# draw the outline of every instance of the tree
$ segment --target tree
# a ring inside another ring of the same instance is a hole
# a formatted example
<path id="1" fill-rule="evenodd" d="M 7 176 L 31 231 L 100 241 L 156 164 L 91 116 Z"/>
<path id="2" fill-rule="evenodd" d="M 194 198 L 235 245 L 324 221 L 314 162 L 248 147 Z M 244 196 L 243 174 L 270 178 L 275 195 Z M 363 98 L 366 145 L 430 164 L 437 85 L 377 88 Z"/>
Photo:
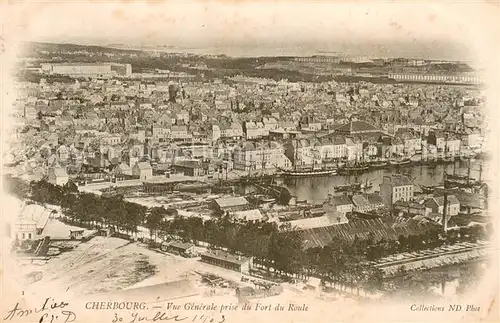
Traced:
<path id="1" fill-rule="evenodd" d="M 63 185 L 63 193 L 66 194 L 77 193 L 78 191 L 78 186 L 71 180 L 68 181 L 68 182 Z"/>
<path id="2" fill-rule="evenodd" d="M 61 186 L 56 186 L 44 180 L 39 181 L 33 181 L 30 183 L 31 189 L 31 193 L 32 199 L 38 202 L 43 203 L 56 204 L 60 204 L 63 196 L 63 192 Z"/>
<path id="3" fill-rule="evenodd" d="M 5 175 L 4 176 L 4 185 L 6 189 L 7 193 L 15 196 L 21 199 L 27 198 L 30 196 L 31 188 L 29 184 L 18 178 L 13 177 L 9 174 Z"/>
<path id="4" fill-rule="evenodd" d="M 202 218 L 198 217 L 188 217 L 187 222 L 189 234 L 188 236 L 190 241 L 192 241 L 196 244 L 200 241 L 204 239 L 203 222 Z"/>
<path id="5" fill-rule="evenodd" d="M 377 290 L 381 290 L 383 285 L 383 274 L 382 270 L 378 268 L 373 266 L 369 266 L 366 270 L 365 269 L 363 281 L 364 279 L 364 285 L 367 290 L 368 291 L 372 292 Z"/>
<path id="6" fill-rule="evenodd" d="M 145 222 L 147 208 L 145 206 L 135 203 L 127 202 L 120 199 L 123 203 L 125 216 L 125 226 L 127 231 L 134 234 L 138 232 L 138 226 Z"/>
<path id="7" fill-rule="evenodd" d="M 149 213 L 146 218 L 146 226 L 149 230 L 150 232 L 150 236 L 152 239 L 154 234 L 154 239 L 156 240 L 157 235 L 157 231 L 160 223 L 163 219 L 167 212 L 166 212 L 165 208 L 161 207 L 154 207 L 150 209 Z"/>

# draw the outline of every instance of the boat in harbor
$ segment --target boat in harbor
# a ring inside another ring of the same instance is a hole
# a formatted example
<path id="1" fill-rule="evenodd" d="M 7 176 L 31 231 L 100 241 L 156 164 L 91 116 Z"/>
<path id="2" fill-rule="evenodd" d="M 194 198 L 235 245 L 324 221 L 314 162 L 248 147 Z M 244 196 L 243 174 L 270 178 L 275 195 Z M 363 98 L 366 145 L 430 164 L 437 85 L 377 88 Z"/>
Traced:
<path id="1" fill-rule="evenodd" d="M 342 192 L 355 191 L 359 191 L 369 189 L 373 187 L 373 183 L 371 181 L 367 181 L 364 183 L 357 182 L 353 183 L 344 185 L 335 186 L 334 188 L 335 192 Z"/>
<path id="2" fill-rule="evenodd" d="M 452 187 L 471 188 L 481 186 L 483 183 L 471 177 L 458 175 L 446 174 L 445 177 L 444 182 L 447 187 Z"/>
<path id="3" fill-rule="evenodd" d="M 446 178 L 449 180 L 458 181 L 465 181 L 469 179 L 469 177 L 467 176 L 452 174 L 446 174 Z"/>
<path id="4" fill-rule="evenodd" d="M 356 163 L 352 165 L 347 165 L 338 168 L 338 174 L 343 175 L 349 175 L 358 173 L 362 172 L 367 171 L 369 170 L 369 166 L 368 164 Z"/>
<path id="5" fill-rule="evenodd" d="M 388 162 L 386 161 L 375 161 L 369 164 L 369 168 L 376 169 L 380 169 L 385 167 L 388 166 Z"/>
<path id="6" fill-rule="evenodd" d="M 392 166 L 405 166 L 410 164 L 411 162 L 412 161 L 408 158 L 398 158 L 400 159 L 395 159 L 389 160 L 389 164 Z"/>
<path id="7" fill-rule="evenodd" d="M 354 173 L 357 173 L 369 170 L 369 166 L 347 166 L 338 169 L 338 174 L 343 175 L 350 175 Z"/>
<path id="8" fill-rule="evenodd" d="M 432 186 L 420 185 L 420 187 L 423 193 L 426 194 L 430 194 L 434 192 L 435 188 L 439 187 L 437 186 Z"/>
<path id="9" fill-rule="evenodd" d="M 477 179 L 471 176 L 471 165 L 469 160 L 469 164 L 467 168 L 467 175 L 456 174 L 456 164 L 454 164 L 453 174 L 444 173 L 444 181 L 445 187 L 451 188 L 452 187 L 456 187 L 463 188 L 467 189 L 482 188 L 485 184 L 482 179 L 483 166 L 480 163 L 479 168 L 479 178 Z"/>
<path id="10" fill-rule="evenodd" d="M 327 169 L 305 170 L 300 170 L 296 169 L 294 170 L 290 170 L 280 169 L 280 173 L 285 176 L 288 177 L 303 177 L 324 176 L 331 176 L 337 174 L 337 170 L 335 169 Z"/>
<path id="11" fill-rule="evenodd" d="M 452 157 L 437 157 L 436 161 L 434 161 L 438 164 L 445 164 L 452 163 L 454 162 L 454 158 Z"/>
<path id="12" fill-rule="evenodd" d="M 334 191 L 337 192 L 344 192 L 353 191 L 357 191 L 361 190 L 361 183 L 352 183 L 354 184 L 349 184 L 336 186 L 334 187 Z"/>

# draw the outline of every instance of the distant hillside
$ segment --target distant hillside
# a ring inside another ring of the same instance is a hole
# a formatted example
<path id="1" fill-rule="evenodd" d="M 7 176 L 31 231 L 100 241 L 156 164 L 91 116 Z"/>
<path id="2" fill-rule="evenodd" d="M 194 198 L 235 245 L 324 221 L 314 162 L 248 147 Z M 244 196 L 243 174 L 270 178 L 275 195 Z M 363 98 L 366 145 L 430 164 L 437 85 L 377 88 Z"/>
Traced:
<path id="1" fill-rule="evenodd" d="M 36 55 L 43 51 L 46 51 L 50 53 L 63 51 L 72 52 L 85 51 L 95 53 L 103 53 L 126 54 L 136 54 L 142 52 L 139 50 L 125 49 L 121 49 L 98 46 L 88 45 L 66 44 L 49 43 L 39 42 L 24 42 L 22 45 L 24 55 L 29 56 Z"/>

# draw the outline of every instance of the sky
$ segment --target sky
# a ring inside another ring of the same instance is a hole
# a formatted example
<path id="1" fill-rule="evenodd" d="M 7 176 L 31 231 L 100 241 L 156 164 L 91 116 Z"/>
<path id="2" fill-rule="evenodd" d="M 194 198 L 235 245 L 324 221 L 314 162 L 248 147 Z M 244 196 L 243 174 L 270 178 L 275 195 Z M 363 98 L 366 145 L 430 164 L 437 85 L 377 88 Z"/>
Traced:
<path id="1" fill-rule="evenodd" d="M 338 2 L 316 1 L 226 1 L 163 2 L 119 3 L 99 2 L 95 4 L 85 3 L 33 3 L 25 6 L 20 4 L 11 6 L 12 14 L 8 15 L 11 34 L 23 40 L 102 45 L 115 44 L 158 46 L 170 46 L 181 51 L 242 56 L 308 55 L 322 52 L 336 52 L 373 57 L 407 57 L 472 61 L 488 40 L 488 13 L 497 7 L 490 5 L 479 6 L 469 2 L 443 1 L 436 3 L 421 0 L 412 2 L 368 1 L 344 1 Z"/>

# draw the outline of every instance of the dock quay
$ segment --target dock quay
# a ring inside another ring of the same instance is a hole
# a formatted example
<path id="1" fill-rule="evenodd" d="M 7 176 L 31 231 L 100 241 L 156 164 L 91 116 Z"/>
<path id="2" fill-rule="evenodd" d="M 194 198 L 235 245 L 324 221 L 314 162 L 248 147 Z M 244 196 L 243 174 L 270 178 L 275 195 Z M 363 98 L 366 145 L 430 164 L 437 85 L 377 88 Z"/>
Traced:
<path id="1" fill-rule="evenodd" d="M 452 245 L 444 246 L 433 249 L 398 254 L 389 256 L 372 263 L 376 267 L 384 271 L 386 275 L 391 276 L 396 274 L 402 267 L 406 271 L 422 270 L 434 268 L 452 264 L 462 263 L 472 260 L 481 259 L 487 257 L 492 250 L 491 246 L 487 243 L 482 242 L 474 243 L 465 242 Z"/>

